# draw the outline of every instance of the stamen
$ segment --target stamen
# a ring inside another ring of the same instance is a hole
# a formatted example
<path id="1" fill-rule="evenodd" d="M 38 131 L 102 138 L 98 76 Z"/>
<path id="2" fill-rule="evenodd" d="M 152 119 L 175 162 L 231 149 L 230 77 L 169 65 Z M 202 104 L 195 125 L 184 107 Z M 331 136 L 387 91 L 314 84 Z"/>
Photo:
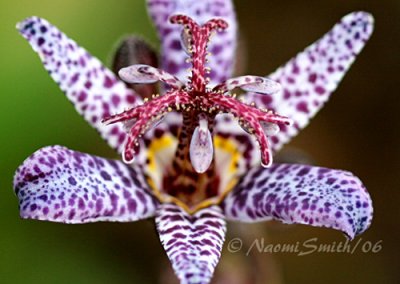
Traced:
<path id="1" fill-rule="evenodd" d="M 190 36 L 190 31 L 187 29 L 183 29 L 181 33 L 181 43 L 183 48 L 188 55 L 191 56 L 191 52 L 190 52 L 192 44 Z M 189 63 L 191 62 L 191 58 L 190 57 L 187 59 L 187 63 Z"/>
<path id="2" fill-rule="evenodd" d="M 123 122 L 123 127 L 126 132 L 129 133 L 130 130 L 134 125 L 137 121 L 136 119 L 131 119 L 129 120 L 123 121 L 122 124 Z"/>
<path id="3" fill-rule="evenodd" d="M 137 64 L 121 69 L 118 73 L 122 80 L 128 83 L 140 83 L 145 84 L 154 83 L 158 81 L 161 81 L 168 85 L 174 89 L 181 89 L 184 85 L 178 78 L 162 70 L 147 65 Z"/>
<path id="4" fill-rule="evenodd" d="M 209 104 L 218 106 L 221 111 L 225 113 L 232 113 L 239 121 L 239 123 L 246 131 L 255 136 L 260 146 L 262 164 L 266 167 L 272 163 L 272 158 L 270 150 L 269 142 L 261 124 L 262 122 L 266 123 L 291 125 L 292 121 L 286 117 L 281 116 L 269 111 L 264 111 L 259 109 L 254 106 L 248 105 L 241 102 L 232 97 L 224 95 L 220 93 L 212 93 L 206 95 L 209 100 Z"/>
<path id="5" fill-rule="evenodd" d="M 272 95 L 281 91 L 281 86 L 279 83 L 264 77 L 245 75 L 247 76 L 242 76 L 235 78 L 229 79 L 213 88 L 213 92 L 225 93 L 232 90 L 236 88 L 240 88 L 248 92 L 254 92 L 264 94 L 268 94 Z"/>
<path id="6" fill-rule="evenodd" d="M 199 126 L 196 127 L 192 136 L 190 147 L 190 157 L 191 163 L 193 167 L 197 173 L 203 173 L 210 167 L 214 154 L 213 143 L 210 130 L 209 131 L 207 118 L 203 114 L 199 120 Z"/>
<path id="7" fill-rule="evenodd" d="M 271 136 L 276 135 L 279 131 L 280 129 L 278 125 L 273 123 L 263 122 L 261 122 L 262 127 L 264 131 L 267 136 Z"/>
<path id="8" fill-rule="evenodd" d="M 110 124 L 127 121 L 135 121 L 134 125 L 131 126 L 125 148 L 123 158 L 126 163 L 132 163 L 135 155 L 136 155 L 139 145 L 138 139 L 142 137 L 146 131 L 156 123 L 167 113 L 176 110 L 178 105 L 181 108 L 190 108 L 192 103 L 188 94 L 181 91 L 173 91 L 161 96 L 154 96 L 153 100 L 146 102 L 142 105 L 136 107 L 116 115 L 103 119 L 103 123 Z"/>

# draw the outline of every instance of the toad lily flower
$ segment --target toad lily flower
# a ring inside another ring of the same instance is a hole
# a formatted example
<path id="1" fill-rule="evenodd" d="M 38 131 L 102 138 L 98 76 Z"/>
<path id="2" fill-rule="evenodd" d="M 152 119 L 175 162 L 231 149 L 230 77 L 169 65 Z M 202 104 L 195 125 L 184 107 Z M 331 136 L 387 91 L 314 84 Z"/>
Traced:
<path id="1" fill-rule="evenodd" d="M 372 33 L 372 17 L 363 11 L 347 15 L 326 35 L 268 77 L 246 76 L 229 79 L 233 68 L 233 59 L 236 41 L 236 25 L 234 12 L 231 1 L 206 0 L 200 1 L 148 0 L 148 8 L 160 35 L 162 51 L 161 67 L 144 65 L 142 60 L 133 60 L 137 64 L 120 69 L 119 75 L 126 83 L 120 80 L 96 59 L 44 19 L 32 17 L 18 24 L 18 29 L 39 55 L 45 67 L 76 108 L 113 148 L 122 154 L 124 162 L 102 158 L 70 150 L 60 146 L 47 147 L 37 151 L 18 168 L 14 180 L 14 189 L 19 199 L 20 217 L 66 223 L 83 223 L 99 221 L 113 221 L 126 222 L 155 217 L 157 230 L 166 252 L 181 283 L 209 283 L 219 259 L 226 232 L 226 220 L 253 222 L 275 219 L 287 223 L 294 223 L 338 229 L 352 238 L 366 230 L 372 221 L 372 205 L 369 195 L 359 179 L 349 172 L 296 164 L 272 164 L 272 153 L 277 151 L 303 128 L 327 100 Z M 155 94 L 152 99 L 142 99 L 136 90 L 152 90 L 135 88 L 136 84 L 154 83 L 159 81 L 164 84 L 161 95 Z M 243 89 L 245 102 L 237 99 L 232 91 L 237 88 Z M 187 67 L 191 76 L 186 77 Z"/>

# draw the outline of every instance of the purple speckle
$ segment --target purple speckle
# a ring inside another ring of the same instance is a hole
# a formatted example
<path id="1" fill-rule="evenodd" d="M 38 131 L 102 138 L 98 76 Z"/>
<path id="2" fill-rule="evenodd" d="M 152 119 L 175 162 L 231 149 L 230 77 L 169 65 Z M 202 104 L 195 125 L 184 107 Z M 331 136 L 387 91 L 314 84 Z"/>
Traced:
<path id="1" fill-rule="evenodd" d="M 41 38 L 38 38 L 37 42 L 38 46 L 42 46 L 45 42 L 44 38 L 40 37 Z"/>
<path id="2" fill-rule="evenodd" d="M 114 82 L 110 77 L 106 76 L 105 75 L 104 82 L 103 86 L 106 88 L 111 88 L 114 84 Z"/>
<path id="3" fill-rule="evenodd" d="M 85 203 L 83 199 L 81 198 L 79 198 L 78 203 L 78 207 L 81 211 L 82 210 L 85 208 Z"/>
<path id="4" fill-rule="evenodd" d="M 120 105 L 121 100 L 119 96 L 115 95 L 114 94 L 111 98 L 112 104 L 116 107 L 118 107 L 119 103 Z"/>
<path id="5" fill-rule="evenodd" d="M 85 101 L 87 98 L 87 93 L 85 91 L 81 91 L 78 97 L 78 101 L 81 102 Z"/>
<path id="6" fill-rule="evenodd" d="M 308 113 L 309 113 L 309 110 L 306 102 L 299 102 L 296 107 L 297 110 L 301 112 Z"/>
<path id="7" fill-rule="evenodd" d="M 314 83 L 315 82 L 317 78 L 317 74 L 315 73 L 313 73 L 309 75 L 308 80 L 310 83 Z"/>
<path id="8" fill-rule="evenodd" d="M 45 202 L 48 200 L 48 196 L 44 194 L 38 197 L 38 198 Z"/>
<path id="9" fill-rule="evenodd" d="M 134 213 L 135 213 L 137 208 L 137 204 L 135 200 L 131 198 L 128 201 L 128 206 L 127 204 L 129 212 Z"/>
<path id="10" fill-rule="evenodd" d="M 72 185 L 76 185 L 77 183 L 76 179 L 74 177 L 70 176 L 68 179 L 68 182 Z"/>
<path id="11" fill-rule="evenodd" d="M 92 87 L 92 83 L 89 81 L 87 81 L 84 85 L 86 89 L 90 89 Z"/>
<path id="12" fill-rule="evenodd" d="M 181 42 L 178 40 L 173 40 L 170 45 L 170 48 L 174 50 L 181 50 Z"/>
<path id="13" fill-rule="evenodd" d="M 103 201 L 101 198 L 96 201 L 96 206 L 95 204 L 96 208 L 96 211 L 99 212 L 102 210 L 103 206 Z"/>
<path id="14" fill-rule="evenodd" d="M 49 208 L 48 207 L 44 207 L 42 211 L 44 215 L 47 215 L 49 212 Z"/>
<path id="15" fill-rule="evenodd" d="M 106 172 L 105 171 L 101 171 L 100 174 L 103 179 L 109 181 L 111 180 L 111 176 Z"/>
<path id="16" fill-rule="evenodd" d="M 220 45 L 216 45 L 212 47 L 211 53 L 214 55 L 218 55 L 223 49 L 224 48 Z"/>
<path id="17" fill-rule="evenodd" d="M 316 86 L 315 88 L 315 92 L 320 95 L 326 94 L 325 93 L 326 91 L 324 87 L 320 86 Z"/>
<path id="18" fill-rule="evenodd" d="M 299 176 L 303 176 L 309 173 L 310 172 L 310 168 L 309 167 L 305 167 L 303 168 L 299 171 L 297 175 Z"/>

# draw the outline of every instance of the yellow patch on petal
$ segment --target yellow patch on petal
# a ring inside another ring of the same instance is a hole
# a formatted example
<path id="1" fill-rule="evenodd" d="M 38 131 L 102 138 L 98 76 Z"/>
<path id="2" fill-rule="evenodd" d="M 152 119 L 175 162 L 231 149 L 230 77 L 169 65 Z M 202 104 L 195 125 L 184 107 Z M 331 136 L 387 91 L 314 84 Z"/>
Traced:
<path id="1" fill-rule="evenodd" d="M 234 139 L 230 138 L 224 138 L 220 136 L 214 136 L 214 145 L 216 153 L 216 159 L 217 165 L 219 164 L 228 170 L 229 174 L 234 174 L 237 172 L 240 159 L 242 158 L 242 154 L 238 151 L 238 147 L 237 143 Z"/>
<path id="2" fill-rule="evenodd" d="M 176 148 L 178 143 L 176 137 L 168 133 L 166 133 L 159 138 L 153 138 L 150 144 L 147 149 L 147 164 L 145 170 L 147 176 L 147 180 L 150 186 L 153 190 L 156 196 L 161 195 L 161 191 L 163 179 L 164 174 L 165 174 L 168 167 L 170 167 L 172 159 L 174 158 Z"/>
<path id="3" fill-rule="evenodd" d="M 175 197 L 168 194 L 163 190 L 163 178 L 172 165 L 178 141 L 176 137 L 166 132 L 161 138 L 153 138 L 147 150 L 147 165 L 145 169 L 148 183 L 156 197 L 163 203 L 172 202 L 178 205 L 190 214 L 192 214 L 203 208 L 221 203 L 225 197 L 236 185 L 244 171 L 244 167 L 245 161 L 240 150 L 240 143 L 231 137 L 214 136 L 213 140 L 215 153 L 215 174 L 219 179 L 217 195 L 200 201 L 195 204 L 190 206 L 180 199 L 179 196 Z M 199 181 L 205 179 L 207 174 L 199 174 Z"/>

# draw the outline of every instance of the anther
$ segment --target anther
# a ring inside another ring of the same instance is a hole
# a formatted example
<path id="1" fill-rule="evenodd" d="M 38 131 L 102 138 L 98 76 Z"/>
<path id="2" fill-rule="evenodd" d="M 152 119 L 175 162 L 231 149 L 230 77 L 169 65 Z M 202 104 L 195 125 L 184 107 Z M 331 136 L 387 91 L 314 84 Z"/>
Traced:
<path id="1" fill-rule="evenodd" d="M 190 157 L 191 163 L 196 172 L 200 173 L 204 173 L 208 169 L 211 164 L 213 157 L 214 152 L 212 139 L 211 134 L 208 128 L 208 123 L 207 119 L 203 114 L 199 118 L 199 126 L 196 127 L 193 133 L 190 145 Z"/>

